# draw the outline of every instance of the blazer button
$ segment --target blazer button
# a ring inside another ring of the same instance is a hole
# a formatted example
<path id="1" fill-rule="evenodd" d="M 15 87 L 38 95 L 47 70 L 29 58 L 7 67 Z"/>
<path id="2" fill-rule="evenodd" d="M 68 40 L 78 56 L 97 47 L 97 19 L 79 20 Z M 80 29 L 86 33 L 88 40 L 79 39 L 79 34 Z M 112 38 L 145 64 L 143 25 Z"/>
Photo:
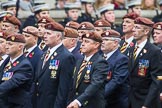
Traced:
<path id="1" fill-rule="evenodd" d="M 35 94 L 38 96 L 39 96 L 39 93 Z"/>
<path id="2" fill-rule="evenodd" d="M 38 81 L 36 84 L 37 85 L 39 85 Z"/>
<path id="3" fill-rule="evenodd" d="M 78 95 L 78 92 L 76 92 L 76 95 Z"/>
<path id="4" fill-rule="evenodd" d="M 86 102 L 83 104 L 87 105 L 88 103 L 88 101 L 84 101 Z"/>

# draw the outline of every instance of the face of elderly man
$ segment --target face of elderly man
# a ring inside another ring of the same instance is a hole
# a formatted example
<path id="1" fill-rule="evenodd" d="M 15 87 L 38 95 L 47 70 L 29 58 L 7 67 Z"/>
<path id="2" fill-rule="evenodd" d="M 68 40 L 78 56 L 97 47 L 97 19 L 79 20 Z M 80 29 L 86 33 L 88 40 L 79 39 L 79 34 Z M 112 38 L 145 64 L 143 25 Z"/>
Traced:
<path id="1" fill-rule="evenodd" d="M 158 44 L 162 44 L 162 30 L 154 29 L 153 34 L 154 43 Z"/>

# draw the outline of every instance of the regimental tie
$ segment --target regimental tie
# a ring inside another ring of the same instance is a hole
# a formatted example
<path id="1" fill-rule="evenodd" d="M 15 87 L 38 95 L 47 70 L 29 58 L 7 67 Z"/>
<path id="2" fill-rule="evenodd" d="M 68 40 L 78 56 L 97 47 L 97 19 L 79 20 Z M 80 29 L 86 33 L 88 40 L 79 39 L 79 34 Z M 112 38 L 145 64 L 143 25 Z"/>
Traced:
<path id="1" fill-rule="evenodd" d="M 0 56 L 0 63 L 3 59 L 2 56 Z"/>
<path id="2" fill-rule="evenodd" d="M 50 50 L 47 50 L 46 55 L 45 55 L 42 67 L 43 68 L 45 64 L 48 60 L 49 58 Z"/>
<path id="3" fill-rule="evenodd" d="M 125 41 L 123 45 L 120 49 L 121 53 L 124 53 L 127 47 L 128 43 L 128 42 Z"/>
<path id="4" fill-rule="evenodd" d="M 24 56 L 27 57 L 28 51 L 26 49 L 24 52 Z"/>
<path id="5" fill-rule="evenodd" d="M 11 61 L 10 60 L 4 68 L 4 72 L 7 72 L 10 68 L 11 70 L 12 65 Z"/>
<path id="6" fill-rule="evenodd" d="M 107 59 L 107 55 L 105 54 L 103 54 L 103 58 L 106 60 Z"/>
<path id="7" fill-rule="evenodd" d="M 76 84 L 76 88 L 78 88 L 78 85 L 82 72 L 86 66 L 87 65 L 87 61 L 85 60 L 83 60 L 82 65 L 81 63 L 80 70 L 78 72 Z"/>
<path id="8" fill-rule="evenodd" d="M 136 46 L 133 52 L 133 56 L 134 60 L 136 59 L 137 55 L 137 51 L 139 47 L 137 46 Z"/>

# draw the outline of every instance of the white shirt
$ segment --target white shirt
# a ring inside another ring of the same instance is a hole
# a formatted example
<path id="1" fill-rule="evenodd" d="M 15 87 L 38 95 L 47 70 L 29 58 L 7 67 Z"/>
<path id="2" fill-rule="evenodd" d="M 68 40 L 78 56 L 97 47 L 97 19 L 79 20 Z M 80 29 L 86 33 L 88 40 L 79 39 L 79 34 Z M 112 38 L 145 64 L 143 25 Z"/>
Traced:
<path id="1" fill-rule="evenodd" d="M 138 47 L 136 55 L 136 58 L 144 47 L 147 42 L 147 38 L 146 40 L 139 44 Z M 136 43 L 135 48 L 137 45 Z"/>
<path id="2" fill-rule="evenodd" d="M 67 50 L 70 52 L 72 52 L 75 48 L 76 47 L 73 47 Z"/>
<path id="3" fill-rule="evenodd" d="M 104 54 L 106 55 L 106 59 L 107 61 L 110 57 L 118 48 L 116 49 L 115 50 L 110 52 L 108 54 Z"/>
<path id="4" fill-rule="evenodd" d="M 35 49 L 37 45 L 34 45 L 34 46 L 28 49 L 27 51 L 28 53 L 26 54 L 26 58 L 29 54 L 30 53 L 34 50 L 34 47 Z"/>
<path id="5" fill-rule="evenodd" d="M 87 57 L 85 55 L 84 60 L 86 60 L 88 63 L 89 61 L 93 55 L 91 55 Z M 78 107 L 81 107 L 81 103 L 76 99 L 73 101 L 78 102 L 76 103 L 80 106 Z"/>
<path id="6" fill-rule="evenodd" d="M 87 57 L 85 55 L 84 60 L 86 60 L 88 62 L 91 58 L 93 55 L 91 55 Z"/>
<path id="7" fill-rule="evenodd" d="M 61 43 L 57 45 L 50 49 L 47 50 L 50 50 L 50 53 L 47 59 L 47 61 L 50 57 L 57 49 L 58 48 L 63 44 Z"/>
<path id="8" fill-rule="evenodd" d="M 8 56 L 9 55 L 4 55 L 2 56 L 3 60 L 0 61 L 0 67 L 4 61 L 5 61 Z"/>
<path id="9" fill-rule="evenodd" d="M 134 36 L 130 37 L 129 39 L 125 39 L 126 42 L 128 43 L 126 47 L 128 47 L 133 40 L 134 38 Z"/>
<path id="10" fill-rule="evenodd" d="M 23 55 L 24 54 L 20 54 L 19 56 L 13 59 L 10 58 L 11 63 L 14 63 L 19 57 Z"/>

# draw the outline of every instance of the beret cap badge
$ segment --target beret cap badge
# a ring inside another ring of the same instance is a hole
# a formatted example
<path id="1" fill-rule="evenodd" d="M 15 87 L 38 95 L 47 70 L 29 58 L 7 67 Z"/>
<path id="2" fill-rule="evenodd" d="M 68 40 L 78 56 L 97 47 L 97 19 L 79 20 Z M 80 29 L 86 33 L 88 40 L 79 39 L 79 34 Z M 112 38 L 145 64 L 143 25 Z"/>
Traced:
<path id="1" fill-rule="evenodd" d="M 85 24 L 84 26 L 83 24 L 81 28 L 86 28 Z"/>
<path id="2" fill-rule="evenodd" d="M 42 19 L 42 22 L 46 23 L 46 19 Z"/>
<path id="3" fill-rule="evenodd" d="M 157 29 L 162 29 L 161 25 L 157 25 Z"/>
<path id="4" fill-rule="evenodd" d="M 11 39 L 13 42 L 15 40 L 15 36 L 12 36 Z"/>
<path id="5" fill-rule="evenodd" d="M 109 32 L 106 32 L 106 35 L 109 35 Z"/>
<path id="6" fill-rule="evenodd" d="M 102 26 L 104 24 L 101 22 L 99 22 L 98 25 Z"/>

